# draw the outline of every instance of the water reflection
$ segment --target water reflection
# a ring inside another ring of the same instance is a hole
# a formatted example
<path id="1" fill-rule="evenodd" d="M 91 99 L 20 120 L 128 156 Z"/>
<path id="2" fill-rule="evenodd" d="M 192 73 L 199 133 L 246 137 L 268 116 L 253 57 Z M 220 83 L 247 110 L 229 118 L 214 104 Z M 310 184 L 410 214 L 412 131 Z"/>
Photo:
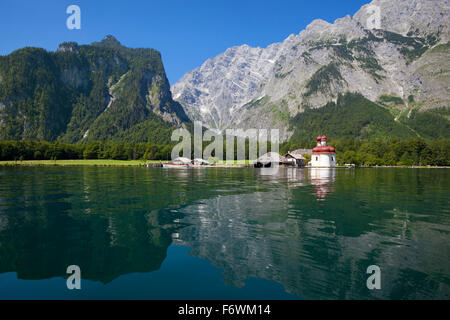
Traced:
<path id="1" fill-rule="evenodd" d="M 448 228 L 420 220 L 419 215 L 401 214 L 398 208 L 384 210 L 385 214 L 379 214 L 379 210 L 390 207 L 365 205 L 369 210 L 362 211 L 360 203 L 356 202 L 349 206 L 336 197 L 327 203 L 326 210 L 322 210 L 315 200 L 323 200 L 334 191 L 335 169 L 309 170 L 285 171 L 280 173 L 281 184 L 287 183 L 291 186 L 292 178 L 296 177 L 307 180 L 298 182 L 300 186 L 309 183 L 316 191 L 313 198 L 298 188 L 274 188 L 269 192 L 246 194 L 201 200 L 196 204 L 182 209 L 185 217 L 182 221 L 191 226 L 182 229 L 175 242 L 193 248 L 192 254 L 208 260 L 215 266 L 224 270 L 224 279 L 229 285 L 243 286 L 245 280 L 253 277 L 262 278 L 281 283 L 289 293 L 306 298 L 324 299 L 367 298 L 400 299 L 439 298 L 449 297 L 449 260 Z M 372 264 L 380 265 L 383 273 L 383 291 L 369 291 L 366 286 L 366 268 Z M 362 196 L 359 201 L 373 203 L 371 197 Z M 353 171 L 342 173 L 351 177 Z M 405 204 L 400 201 L 396 204 L 400 206 Z"/>
<path id="2" fill-rule="evenodd" d="M 21 215 L 10 216 L 8 228 L 4 229 L 0 234 L 0 273 L 15 271 L 19 279 L 43 279 L 58 276 L 66 276 L 65 269 L 68 265 L 75 264 L 79 265 L 83 271 L 83 278 L 107 283 L 123 274 L 138 272 L 147 272 L 158 270 L 166 255 L 166 251 L 171 242 L 171 234 L 177 230 L 177 225 L 161 221 L 151 213 L 147 215 L 135 214 L 105 218 L 97 216 L 91 216 L 87 218 L 74 218 L 64 214 L 52 214 L 54 208 L 48 214 L 39 218 L 27 218 Z"/>
<path id="3" fill-rule="evenodd" d="M 225 284 L 241 288 L 248 278 L 262 278 L 282 284 L 287 292 L 303 298 L 449 298 L 450 280 L 449 210 L 446 189 L 449 177 L 441 174 L 405 171 L 379 171 L 281 168 L 277 176 L 265 175 L 255 169 L 174 170 L 123 168 L 77 169 L 32 170 L 12 171 L 2 175 L 0 187 L 0 273 L 16 272 L 19 279 L 42 279 L 65 276 L 65 268 L 70 264 L 79 264 L 84 278 L 108 283 L 126 273 L 158 271 L 166 257 L 168 247 L 174 243 L 192 248 L 191 254 L 206 260 L 223 271 Z M 369 291 L 366 287 L 366 267 L 372 264 L 380 265 L 382 272 L 382 291 Z"/>
<path id="4" fill-rule="evenodd" d="M 324 200 L 328 193 L 334 192 L 333 183 L 335 179 L 336 169 L 334 168 L 310 168 L 309 170 L 311 183 L 315 186 L 317 200 Z"/>
<path id="5" fill-rule="evenodd" d="M 1 184 L 2 201 L 0 205 L 0 273 L 9 272 L 17 272 L 18 279 L 43 279 L 59 276 L 64 278 L 67 265 L 78 264 L 83 272 L 83 278 L 107 283 L 123 274 L 158 270 L 166 256 L 166 251 L 172 240 L 171 235 L 180 227 L 172 222 L 179 214 L 169 211 L 160 216 L 153 209 L 182 197 L 179 193 L 156 198 L 152 188 L 136 188 L 139 183 L 138 176 L 131 172 L 115 171 L 113 175 L 96 170 L 77 169 L 73 171 L 72 179 L 68 179 L 68 172 L 52 170 L 45 177 L 35 172 L 31 174 L 20 171 L 14 172 L 7 184 Z M 143 192 L 147 197 L 143 198 Z"/>

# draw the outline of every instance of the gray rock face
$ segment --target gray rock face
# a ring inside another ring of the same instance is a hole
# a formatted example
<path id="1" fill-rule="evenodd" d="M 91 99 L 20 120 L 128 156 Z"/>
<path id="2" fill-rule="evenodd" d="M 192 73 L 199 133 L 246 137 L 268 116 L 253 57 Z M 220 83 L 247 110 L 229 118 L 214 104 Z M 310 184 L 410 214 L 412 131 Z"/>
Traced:
<path id="1" fill-rule="evenodd" d="M 289 119 L 308 107 L 316 108 L 336 99 L 338 94 L 346 91 L 359 92 L 372 101 L 377 101 L 382 94 L 401 98 L 406 102 L 396 108 L 409 109 L 408 98 L 412 97 L 421 110 L 447 106 L 450 99 L 448 92 L 449 74 L 448 26 L 450 7 L 449 0 L 375 0 L 360 9 L 353 17 L 348 16 L 336 20 L 333 24 L 320 20 L 315 20 L 297 35 L 291 35 L 281 43 L 276 43 L 264 48 L 253 48 L 246 45 L 231 48 L 214 58 L 208 60 L 199 68 L 189 72 L 171 88 L 175 100 L 181 103 L 191 120 L 201 120 L 207 127 L 222 130 L 229 128 L 280 128 L 281 139 L 287 139 L 291 133 L 287 130 Z"/>
<path id="2" fill-rule="evenodd" d="M 78 52 L 78 43 L 74 42 L 65 42 L 61 44 L 60 44 L 57 50 L 57 52 Z"/>
<path id="3" fill-rule="evenodd" d="M 262 83 L 269 80 L 275 61 L 279 58 L 280 44 L 274 44 L 266 48 L 252 48 L 246 45 L 230 48 L 217 57 L 207 60 L 201 67 L 186 74 L 173 88 L 174 99 L 179 101 L 188 109 L 188 114 L 192 120 L 200 120 L 207 123 L 209 127 L 221 129 L 228 125 L 234 113 L 242 106 L 246 104 L 261 88 Z"/>
<path id="4" fill-rule="evenodd" d="M 377 5 L 380 9 L 381 23 L 381 29 L 401 34 L 405 36 L 409 35 L 422 36 L 426 36 L 430 34 L 439 31 L 444 35 L 443 41 L 448 42 L 448 37 L 450 2 L 447 0 L 375 0 L 364 6 L 354 15 L 353 19 L 367 28 L 368 17 L 374 12 L 369 8 Z"/>

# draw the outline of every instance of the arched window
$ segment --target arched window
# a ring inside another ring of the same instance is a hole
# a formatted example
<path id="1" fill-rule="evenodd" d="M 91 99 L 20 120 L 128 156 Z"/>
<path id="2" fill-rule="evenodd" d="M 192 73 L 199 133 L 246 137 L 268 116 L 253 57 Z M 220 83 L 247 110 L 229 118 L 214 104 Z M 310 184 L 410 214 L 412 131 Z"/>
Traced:
<path id="1" fill-rule="evenodd" d="M 316 155 L 316 161 L 318 161 L 318 157 Z"/>

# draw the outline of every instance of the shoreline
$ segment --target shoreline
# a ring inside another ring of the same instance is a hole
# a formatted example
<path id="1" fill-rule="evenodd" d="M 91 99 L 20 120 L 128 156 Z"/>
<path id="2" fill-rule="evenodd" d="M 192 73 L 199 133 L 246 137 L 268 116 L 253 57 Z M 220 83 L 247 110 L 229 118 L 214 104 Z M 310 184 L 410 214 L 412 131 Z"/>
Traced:
<path id="1" fill-rule="evenodd" d="M 96 166 L 115 167 L 119 166 L 138 167 L 160 167 L 160 164 L 169 161 L 149 160 L 146 161 L 142 160 L 121 160 L 91 159 L 84 160 L 78 159 L 80 160 L 30 160 L 16 161 L 12 160 L 6 161 L 0 161 L 0 167 L 12 167 L 25 166 L 29 167 L 36 166 Z M 342 166 L 337 166 L 333 168 L 340 169 L 367 168 L 398 168 L 421 169 L 449 169 L 450 167 L 446 166 L 358 166 L 354 167 Z M 253 164 L 239 162 L 234 164 L 229 164 L 221 163 L 210 166 L 196 166 L 191 168 L 253 168 Z M 294 168 L 296 167 L 291 167 L 279 166 L 282 168 Z M 306 166 L 305 169 L 310 169 L 310 166 Z"/>

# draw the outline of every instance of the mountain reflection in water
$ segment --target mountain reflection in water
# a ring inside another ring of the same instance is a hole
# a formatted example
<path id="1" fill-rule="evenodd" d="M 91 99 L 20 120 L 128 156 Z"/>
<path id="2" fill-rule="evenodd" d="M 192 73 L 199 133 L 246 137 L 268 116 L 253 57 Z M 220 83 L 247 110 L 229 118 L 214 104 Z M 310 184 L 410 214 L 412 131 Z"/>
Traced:
<path id="1" fill-rule="evenodd" d="M 66 276 L 65 269 L 69 264 L 77 264 L 81 267 L 83 278 L 108 283 L 125 274 L 160 270 L 171 243 L 192 248 L 190 255 L 204 259 L 223 271 L 224 281 L 229 286 L 243 287 L 248 278 L 264 279 L 281 284 L 287 292 L 298 297 L 310 299 L 362 298 L 450 298 L 449 215 L 447 189 L 449 174 L 445 171 L 398 169 L 281 169 L 277 175 L 266 175 L 255 169 L 211 169 L 173 170 L 133 168 L 81 168 L 47 169 L 42 170 L 22 169 L 0 169 L 0 273 L 16 272 L 19 279 L 43 279 Z M 367 267 L 373 264 L 380 266 L 382 274 L 382 290 L 369 291 L 366 286 Z"/>

